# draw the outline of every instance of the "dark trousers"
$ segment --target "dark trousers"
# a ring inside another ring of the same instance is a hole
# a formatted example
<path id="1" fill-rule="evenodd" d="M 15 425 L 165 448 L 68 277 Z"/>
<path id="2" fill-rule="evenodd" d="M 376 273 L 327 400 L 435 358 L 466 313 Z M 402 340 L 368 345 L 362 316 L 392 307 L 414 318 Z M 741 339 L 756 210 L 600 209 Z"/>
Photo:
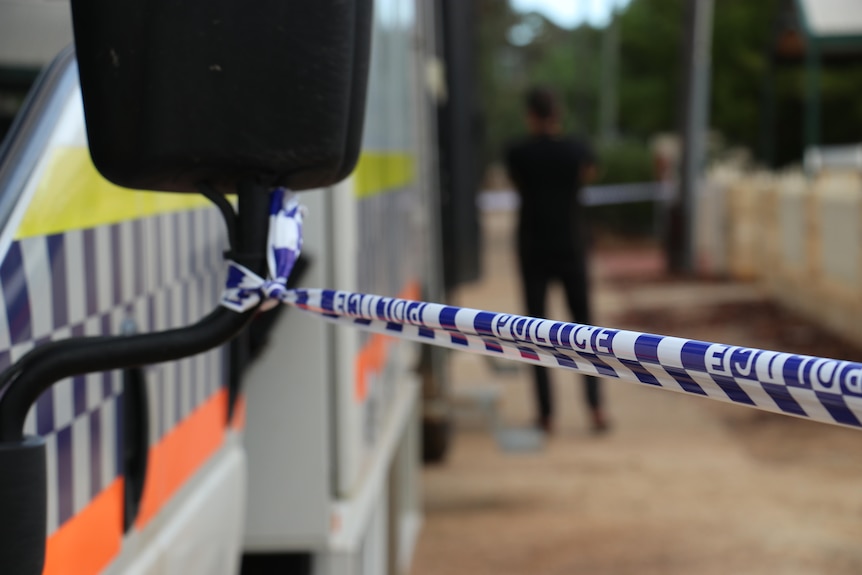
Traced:
<path id="1" fill-rule="evenodd" d="M 541 318 L 546 318 L 546 299 L 548 287 L 551 281 L 559 280 L 562 284 L 573 321 L 584 324 L 590 324 L 588 280 L 586 254 L 576 252 L 550 256 L 546 254 L 530 254 L 521 249 L 519 255 L 524 298 L 528 315 Z M 534 383 L 538 417 L 540 422 L 549 421 L 554 414 L 549 369 L 534 365 L 535 375 Z M 599 380 L 592 376 L 584 376 L 584 395 L 588 407 L 593 410 L 598 409 L 601 404 L 601 393 Z"/>

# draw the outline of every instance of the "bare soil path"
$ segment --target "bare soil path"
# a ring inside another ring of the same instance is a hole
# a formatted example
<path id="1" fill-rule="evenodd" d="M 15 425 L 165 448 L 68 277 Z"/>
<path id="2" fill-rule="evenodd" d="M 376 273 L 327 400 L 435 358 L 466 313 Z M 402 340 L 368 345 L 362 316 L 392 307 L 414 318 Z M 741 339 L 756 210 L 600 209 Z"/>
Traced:
<path id="1" fill-rule="evenodd" d="M 445 464 L 423 470 L 425 522 L 412 569 L 413 575 L 460 574 L 655 574 L 796 573 L 862 574 L 862 433 L 616 381 L 605 381 L 605 390 L 613 431 L 597 438 L 587 432 L 577 375 L 554 372 L 558 415 L 557 430 L 540 452 L 515 454 L 501 452 L 488 428 L 462 425 Z M 715 282 L 675 281 L 662 278 L 659 252 L 647 247 L 635 250 L 601 250 L 593 260 L 595 305 L 598 324 L 737 344 L 859 360 L 861 353 L 767 302 L 754 286 Z M 461 290 L 457 304 L 503 311 L 521 312 L 511 245 L 512 214 L 496 213 L 485 216 L 484 280 Z M 513 365 L 501 369 L 480 356 L 453 355 L 452 374 L 459 395 L 492 388 L 500 391 L 499 417 L 509 425 L 526 425 L 532 418 L 529 368 Z M 554 293 L 550 316 L 568 320 L 559 293 Z"/>

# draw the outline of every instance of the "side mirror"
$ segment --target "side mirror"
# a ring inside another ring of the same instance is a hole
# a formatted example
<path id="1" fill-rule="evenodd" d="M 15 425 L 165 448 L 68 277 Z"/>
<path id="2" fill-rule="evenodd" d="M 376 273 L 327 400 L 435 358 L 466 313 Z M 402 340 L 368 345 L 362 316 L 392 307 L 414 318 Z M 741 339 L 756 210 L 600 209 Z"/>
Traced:
<path id="1" fill-rule="evenodd" d="M 301 190 L 333 184 L 350 174 L 359 155 L 369 59 L 372 0 L 259 0 L 251 3 L 237 0 L 126 0 L 72 0 L 74 31 L 90 150 L 96 168 L 110 181 L 128 188 L 197 193 L 200 182 L 207 182 L 222 193 L 236 192 L 239 181 Z"/>

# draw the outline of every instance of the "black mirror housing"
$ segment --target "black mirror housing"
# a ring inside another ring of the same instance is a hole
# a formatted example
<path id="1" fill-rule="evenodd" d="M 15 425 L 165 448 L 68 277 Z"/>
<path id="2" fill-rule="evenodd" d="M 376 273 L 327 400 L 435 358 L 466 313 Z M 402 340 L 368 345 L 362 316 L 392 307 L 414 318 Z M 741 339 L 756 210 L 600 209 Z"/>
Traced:
<path id="1" fill-rule="evenodd" d="M 202 181 L 225 193 L 236 193 L 239 181 L 301 190 L 330 185 L 346 177 L 354 167 L 360 151 L 370 48 L 372 0 L 258 0 L 252 3 L 235 0 L 72 0 L 75 40 L 90 150 L 95 166 L 110 182 L 129 188 L 196 193 Z"/>

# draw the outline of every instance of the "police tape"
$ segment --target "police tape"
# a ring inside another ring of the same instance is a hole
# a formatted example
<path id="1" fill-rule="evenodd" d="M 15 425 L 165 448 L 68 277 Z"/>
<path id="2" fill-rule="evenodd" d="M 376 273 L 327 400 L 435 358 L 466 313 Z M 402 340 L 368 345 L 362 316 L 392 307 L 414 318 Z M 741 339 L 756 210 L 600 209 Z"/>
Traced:
<path id="1" fill-rule="evenodd" d="M 666 202 L 672 200 L 676 193 L 675 186 L 668 182 L 655 181 L 649 182 L 587 186 L 581 189 L 579 195 L 580 203 L 586 206 L 596 206 L 617 205 L 644 202 Z M 520 206 L 520 197 L 514 189 L 497 189 L 481 192 L 476 199 L 476 205 L 482 211 L 514 211 Z"/>
<path id="2" fill-rule="evenodd" d="M 399 338 L 597 376 L 617 379 L 845 426 L 862 427 L 862 364 L 845 361 L 750 348 L 501 313 L 343 291 L 323 289 L 286 290 L 283 301 L 333 322 Z"/>
<path id="3" fill-rule="evenodd" d="M 354 292 L 324 289 L 287 289 L 284 285 L 302 245 L 301 236 L 303 211 L 291 194 L 273 195 L 270 237 L 270 279 L 266 280 L 231 261 L 223 305 L 242 312 L 267 299 L 278 300 L 336 323 L 399 338 L 597 376 L 621 380 L 843 426 L 862 428 L 862 363 L 786 353 L 508 314 Z M 272 227 L 284 227 L 277 234 Z"/>
<path id="4" fill-rule="evenodd" d="M 267 257 L 268 279 L 264 280 L 252 271 L 233 261 L 228 261 L 226 286 L 220 304 L 239 313 L 250 310 L 263 301 L 265 306 L 281 298 L 285 293 L 287 280 L 301 252 L 303 241 L 303 222 L 306 210 L 298 201 L 295 194 L 283 188 L 276 188 L 270 195 L 270 213 L 267 246 Z"/>

